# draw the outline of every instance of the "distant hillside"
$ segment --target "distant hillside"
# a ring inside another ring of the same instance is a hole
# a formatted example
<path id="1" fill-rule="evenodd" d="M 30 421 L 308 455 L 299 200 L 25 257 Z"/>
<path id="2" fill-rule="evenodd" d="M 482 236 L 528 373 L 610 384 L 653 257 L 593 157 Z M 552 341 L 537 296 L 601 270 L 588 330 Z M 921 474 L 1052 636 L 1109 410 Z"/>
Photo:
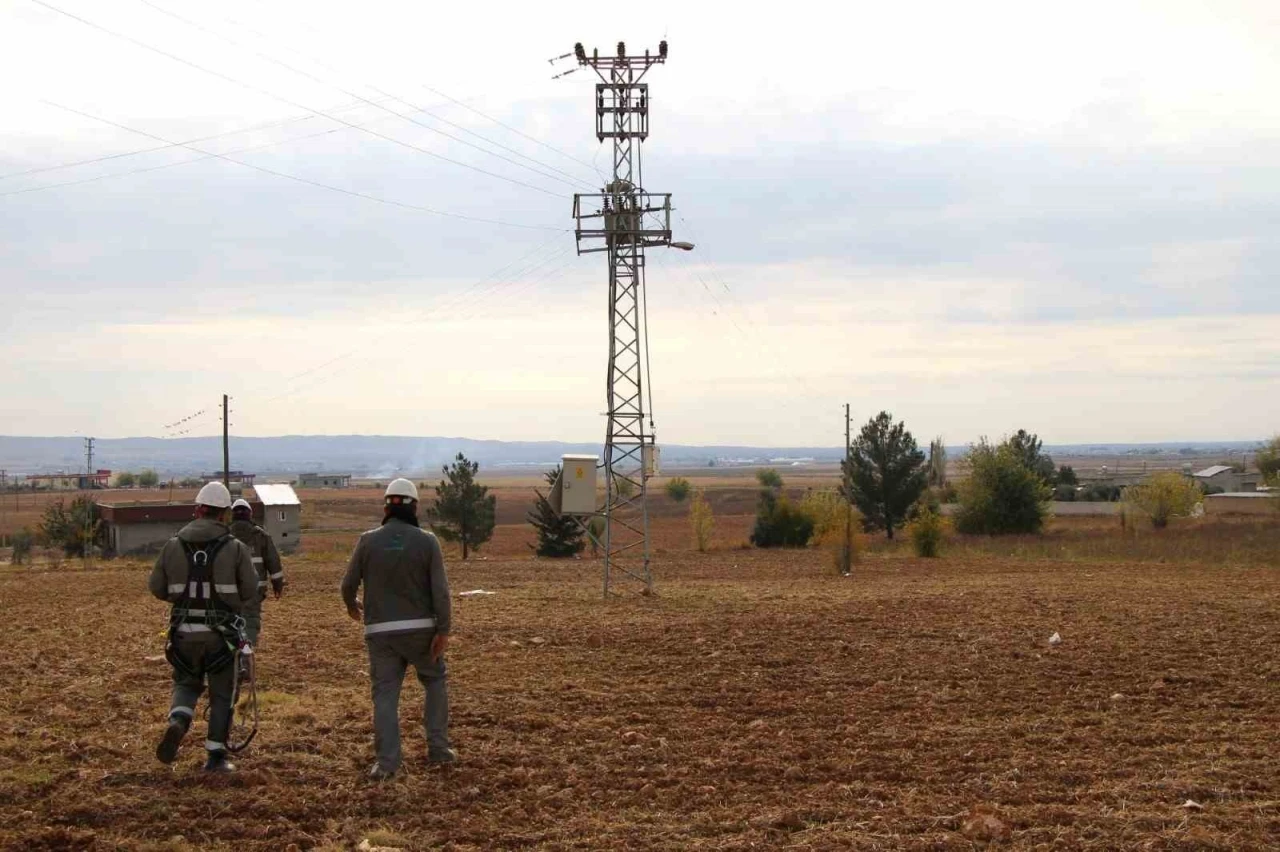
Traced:
<path id="1" fill-rule="evenodd" d="M 231 468 L 262 474 L 281 474 L 315 471 L 350 473 L 360 476 L 386 477 L 399 472 L 417 474 L 435 471 L 459 452 L 487 467 L 544 466 L 555 464 L 563 453 L 600 453 L 600 444 L 549 442 L 510 442 L 441 437 L 351 436 L 291 436 L 230 439 Z M 221 439 L 214 437 L 168 439 L 147 438 L 99 439 L 95 445 L 95 467 L 116 470 L 138 470 L 146 466 L 166 475 L 186 475 L 222 469 Z M 0 467 L 13 474 L 83 470 L 85 459 L 81 437 L 0 437 Z M 831 461 L 840 458 L 841 448 L 769 448 L 734 446 L 703 447 L 662 445 L 663 464 L 706 464 L 713 459 L 720 462 L 802 458 Z"/>
<path id="2" fill-rule="evenodd" d="M 418 474 L 433 472 L 461 452 L 486 467 L 550 466 L 565 453 L 600 453 L 600 444 L 586 443 L 485 441 L 465 438 L 345 435 L 329 436 L 231 437 L 232 468 L 260 474 L 294 474 L 307 471 L 325 471 L 383 478 L 397 473 Z M 95 467 L 134 471 L 149 467 L 162 474 L 180 476 L 220 470 L 222 457 L 221 440 L 215 437 L 167 439 L 149 438 L 99 439 L 95 446 Z M 701 446 L 661 445 L 664 467 L 765 463 L 786 464 L 793 460 L 838 461 L 843 451 L 838 447 L 760 447 L 725 445 Z M 41 472 L 82 472 L 85 460 L 80 437 L 0 437 L 0 468 L 17 475 Z M 1045 446 L 1049 454 L 1114 456 L 1132 453 L 1201 454 L 1251 451 L 1259 445 L 1256 441 L 1143 444 L 1109 443 Z M 964 454 L 966 447 L 948 447 L 952 459 Z"/>

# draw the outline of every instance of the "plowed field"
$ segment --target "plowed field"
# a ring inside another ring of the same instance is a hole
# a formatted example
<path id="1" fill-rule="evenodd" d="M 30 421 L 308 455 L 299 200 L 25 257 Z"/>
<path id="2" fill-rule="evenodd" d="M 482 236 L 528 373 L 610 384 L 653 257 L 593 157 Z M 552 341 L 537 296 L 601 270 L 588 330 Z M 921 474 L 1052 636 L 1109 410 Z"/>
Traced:
<path id="1" fill-rule="evenodd" d="M 92 570 L 0 567 L 0 610 L 6 619 L 0 668 L 0 846 L 7 849 L 354 849 L 358 846 L 422 849 L 966 849 L 988 844 L 1025 849 L 1263 849 L 1280 847 L 1280 579 L 1275 561 L 1054 558 L 1052 545 L 1008 556 L 967 546 L 940 560 L 918 560 L 899 548 L 876 549 L 848 579 L 833 576 L 823 553 L 739 550 L 747 519 L 721 519 L 719 550 L 705 555 L 688 552 L 681 520 L 659 520 L 658 595 L 601 602 L 597 561 L 533 561 L 518 527 L 503 528 L 486 559 L 450 564 L 454 592 L 483 588 L 496 594 L 455 600 L 457 635 L 449 656 L 454 740 L 464 760 L 455 769 L 429 769 L 419 719 L 421 690 L 410 676 L 401 707 L 407 759 L 401 778 L 378 787 L 363 780 L 372 755 L 367 670 L 359 628 L 346 619 L 336 587 L 353 534 L 311 535 L 307 553 L 286 560 L 290 584 L 283 602 L 268 602 L 261 657 L 262 730 L 234 777 L 209 779 L 199 772 L 204 723 L 198 722 L 174 768 L 159 765 L 152 755 L 167 710 L 168 670 L 160 655 L 166 607 L 146 596 L 144 563 L 106 561 Z"/>

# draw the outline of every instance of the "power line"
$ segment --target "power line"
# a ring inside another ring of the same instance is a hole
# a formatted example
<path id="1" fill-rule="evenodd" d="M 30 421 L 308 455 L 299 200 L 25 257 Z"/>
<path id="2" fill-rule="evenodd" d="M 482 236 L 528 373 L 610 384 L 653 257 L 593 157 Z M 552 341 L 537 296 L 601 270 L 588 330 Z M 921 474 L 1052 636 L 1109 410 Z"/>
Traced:
<path id="1" fill-rule="evenodd" d="M 22 171 L 0 175 L 1 180 L 87 165 L 123 158 L 168 150 L 188 144 L 196 144 L 251 132 L 256 132 L 299 123 L 316 120 L 317 116 L 310 115 L 295 117 L 259 124 L 188 140 L 178 143 L 157 146 L 81 160 L 33 168 Z M 356 104 L 343 104 L 332 109 L 338 112 L 347 112 L 362 105 Z"/>
<path id="2" fill-rule="evenodd" d="M 486 149 L 433 127 L 411 117 L 392 110 L 383 105 L 267 54 L 250 47 L 208 27 L 147 0 L 137 0 L 142 4 L 204 33 L 220 39 L 240 49 L 307 79 L 335 89 L 366 104 L 376 107 L 398 118 L 499 159 L 547 178 L 571 185 L 582 185 L 572 175 L 562 172 L 569 180 L 542 171 Z M 418 107 L 375 88 L 380 94 L 404 104 L 415 111 L 423 111 Z M 453 123 L 431 116 L 447 123 Z"/>
<path id="3" fill-rule="evenodd" d="M 259 86 L 205 67 L 182 57 L 101 25 L 41 0 L 28 0 L 33 3 L 107 34 L 209 75 L 297 108 L 403 147 L 473 171 L 545 194 L 557 196 L 555 192 L 460 161 L 382 133 L 365 128 L 279 95 Z"/>
<path id="4" fill-rule="evenodd" d="M 594 169 L 594 165 L 521 131 L 469 105 L 457 100 L 445 93 L 424 84 L 419 84 L 423 89 L 447 100 L 515 134 L 525 138 L 566 158 L 580 164 Z"/>
<path id="5" fill-rule="evenodd" d="M 50 101 L 43 102 L 80 116 L 94 120 L 171 145 L 178 145 L 206 156 L 213 157 L 274 176 L 312 186 L 379 203 L 440 216 L 481 223 L 536 230 L 564 232 L 566 229 L 497 220 L 444 211 L 381 197 L 358 191 L 335 186 L 237 159 L 227 155 L 208 151 L 188 144 L 174 143 L 157 135 Z"/>
<path id="6" fill-rule="evenodd" d="M 192 164 L 215 158 L 264 150 L 281 145 L 309 140 L 334 133 L 342 132 L 345 128 L 331 128 L 319 132 L 286 138 L 266 143 L 216 153 L 206 153 L 191 159 L 136 168 L 124 171 L 98 175 L 64 182 L 24 188 L 0 193 L 1 197 L 80 185 L 117 177 L 123 177 Z M 191 142 L 182 142 L 159 146 L 136 153 L 146 153 L 183 147 L 190 148 Z M 78 165 L 130 155 L 120 154 L 69 165 Z M 205 138 L 213 139 L 249 131 L 245 129 Z M 70 108 L 48 101 L 44 101 L 49 105 L 62 109 Z M 278 126 L 296 122 L 289 120 L 267 126 Z M 315 117 L 304 117 L 295 121 L 310 121 Z M 65 166 L 53 166 L 41 171 L 47 171 Z M 123 128 L 135 133 L 142 133 L 130 128 Z M 87 116 L 96 120 L 103 120 L 93 116 Z"/>
<path id="7" fill-rule="evenodd" d="M 509 131 L 591 170 L 597 175 L 601 174 L 593 163 L 589 163 L 501 121 L 477 109 L 465 102 L 420 83 L 420 87 Z M 580 179 L 543 161 L 534 159 L 496 141 L 433 113 L 432 117 L 461 131 L 522 157 L 575 180 Z M 342 71 L 329 64 L 289 47 L 284 47 L 287 51 L 335 74 L 341 75 Z M 253 34 L 264 40 L 271 41 L 273 37 L 233 18 L 222 18 L 225 23 Z M 366 85 L 369 89 L 408 106 L 416 108 L 413 104 L 372 85 Z M 140 0 L 162 11 L 147 0 Z"/>
<path id="8" fill-rule="evenodd" d="M 0 197 L 10 196 L 87 184 L 103 180 L 140 174 L 193 164 L 211 159 L 225 158 L 232 155 L 258 151 L 293 142 L 303 141 L 334 133 L 341 132 L 342 128 L 332 128 L 311 134 L 283 139 L 259 145 L 235 149 L 218 154 L 208 153 L 191 159 L 136 168 L 120 172 L 114 172 L 63 182 L 0 192 Z M 163 146 L 154 150 L 178 147 L 189 147 L 188 143 L 180 143 L 173 145 Z"/>

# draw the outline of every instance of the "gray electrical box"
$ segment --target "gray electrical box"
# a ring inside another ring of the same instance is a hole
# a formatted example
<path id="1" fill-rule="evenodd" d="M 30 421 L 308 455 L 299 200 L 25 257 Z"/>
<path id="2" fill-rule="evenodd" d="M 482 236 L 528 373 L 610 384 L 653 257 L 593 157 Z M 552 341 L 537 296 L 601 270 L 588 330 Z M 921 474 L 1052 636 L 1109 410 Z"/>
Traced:
<path id="1" fill-rule="evenodd" d="M 597 513 L 597 471 L 598 457 L 593 455 L 567 454 L 562 457 L 562 467 L 560 476 L 553 488 L 550 501 L 559 514 L 586 515 Z"/>

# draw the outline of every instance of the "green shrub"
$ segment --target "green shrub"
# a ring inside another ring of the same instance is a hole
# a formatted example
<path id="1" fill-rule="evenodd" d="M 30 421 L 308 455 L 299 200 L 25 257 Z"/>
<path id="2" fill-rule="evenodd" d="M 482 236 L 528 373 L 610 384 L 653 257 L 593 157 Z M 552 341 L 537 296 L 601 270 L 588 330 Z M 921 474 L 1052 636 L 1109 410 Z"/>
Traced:
<path id="1" fill-rule="evenodd" d="M 155 487 L 159 482 L 159 475 L 153 470 L 148 468 L 143 470 L 137 477 L 137 483 L 140 487 L 147 488 Z"/>
<path id="2" fill-rule="evenodd" d="M 28 562 L 34 541 L 34 536 L 28 528 L 25 527 L 12 535 L 12 564 L 19 565 Z"/>
<path id="3" fill-rule="evenodd" d="M 783 487 L 783 479 L 776 469 L 770 468 L 757 470 L 756 475 L 757 480 L 762 487 L 769 488 L 779 489 Z"/>
<path id="4" fill-rule="evenodd" d="M 907 526 L 907 532 L 917 556 L 928 558 L 935 558 L 940 556 L 946 525 L 945 519 L 938 512 L 926 507 L 917 513 Z"/>
<path id="5" fill-rule="evenodd" d="M 95 507 L 92 501 L 84 497 L 77 497 L 67 506 L 60 500 L 47 506 L 38 530 L 41 538 L 47 546 L 61 549 L 67 556 L 82 556 L 85 552 L 86 544 L 95 541 L 98 524 Z"/>
<path id="6" fill-rule="evenodd" d="M 1041 530 L 1048 512 L 1048 502 L 1052 493 L 1039 474 L 1025 464 L 1023 450 L 1007 441 L 998 446 L 992 446 L 985 438 L 971 448 L 969 455 L 970 475 L 959 487 L 959 509 L 956 516 L 956 527 L 961 533 L 984 534 L 1035 533 Z"/>
<path id="7" fill-rule="evenodd" d="M 814 531 L 814 520 L 784 496 L 778 495 L 771 490 L 763 490 L 760 495 L 756 521 L 750 540 L 753 545 L 763 548 L 780 547 L 804 547 L 809 543 Z"/>
<path id="8" fill-rule="evenodd" d="M 1274 485 L 1280 485 L 1280 434 L 1270 439 L 1265 446 L 1256 453 L 1255 462 L 1265 482 Z"/>
<path id="9" fill-rule="evenodd" d="M 619 474 L 615 474 L 613 478 L 614 492 L 618 495 L 624 498 L 630 498 L 635 494 L 636 490 L 635 484 L 629 477 Z M 636 476 L 640 475 L 637 472 Z"/>
<path id="10" fill-rule="evenodd" d="M 1095 483 L 1084 487 L 1082 491 L 1078 492 L 1077 500 L 1087 502 L 1116 502 L 1120 500 L 1121 494 L 1121 487 L 1099 483 Z"/>
<path id="11" fill-rule="evenodd" d="M 1124 498 L 1127 507 L 1132 507 L 1150 518 L 1154 527 L 1158 529 L 1166 528 L 1173 517 L 1184 517 L 1190 515 L 1201 496 L 1198 484 L 1189 478 L 1177 472 L 1167 471 L 1152 476 L 1142 483 L 1125 489 Z"/>
<path id="12" fill-rule="evenodd" d="M 692 486 L 686 478 L 680 477 L 676 477 L 669 480 L 665 486 L 665 491 L 668 496 L 677 503 L 682 502 L 688 497 L 692 490 Z"/>

